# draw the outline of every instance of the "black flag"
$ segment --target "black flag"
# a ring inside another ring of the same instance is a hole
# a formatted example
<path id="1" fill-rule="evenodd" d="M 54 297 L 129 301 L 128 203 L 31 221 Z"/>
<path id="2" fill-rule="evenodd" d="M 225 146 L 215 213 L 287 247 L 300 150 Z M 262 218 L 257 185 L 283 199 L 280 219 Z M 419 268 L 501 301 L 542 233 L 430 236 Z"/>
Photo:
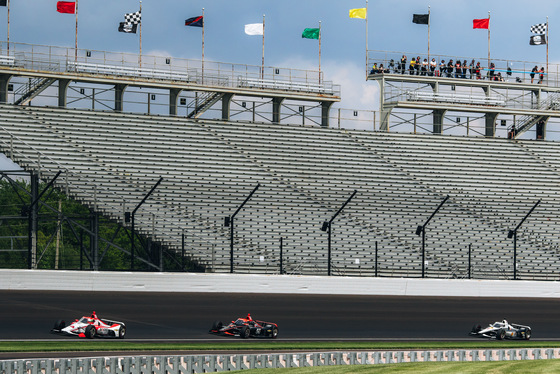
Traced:
<path id="1" fill-rule="evenodd" d="M 136 33 L 137 29 L 137 24 L 128 23 L 126 22 L 120 22 L 119 25 L 118 30 L 119 32 L 132 33 Z"/>
<path id="2" fill-rule="evenodd" d="M 0 6 L 7 6 L 7 0 L 0 0 Z"/>
<path id="3" fill-rule="evenodd" d="M 429 14 L 413 14 L 413 18 L 412 22 L 418 24 L 424 24 L 428 25 L 429 23 Z"/>
<path id="4" fill-rule="evenodd" d="M 547 44 L 545 35 L 534 35 L 530 37 L 530 45 L 543 45 Z"/>

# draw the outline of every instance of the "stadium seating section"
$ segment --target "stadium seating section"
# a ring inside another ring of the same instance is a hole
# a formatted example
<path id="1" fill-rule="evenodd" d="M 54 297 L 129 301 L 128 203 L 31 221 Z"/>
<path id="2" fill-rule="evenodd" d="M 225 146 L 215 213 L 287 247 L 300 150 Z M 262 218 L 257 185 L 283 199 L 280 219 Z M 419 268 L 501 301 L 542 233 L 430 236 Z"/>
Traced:
<path id="1" fill-rule="evenodd" d="M 181 235 L 184 229 L 187 239 L 187 253 L 210 271 L 229 272 L 229 228 L 224 226 L 224 217 L 231 215 L 259 182 L 260 187 L 235 220 L 235 271 L 242 273 L 279 273 L 280 237 L 283 241 L 283 265 L 288 274 L 325 275 L 327 267 L 327 234 L 320 229 L 356 189 L 358 193 L 332 224 L 332 265 L 335 275 L 370 276 L 375 275 L 376 247 L 378 276 L 419 276 L 421 272 L 421 238 L 415 234 L 416 227 L 423 224 L 446 196 L 451 196 L 426 228 L 426 274 L 433 278 L 466 277 L 470 245 L 473 278 L 511 279 L 513 270 L 513 240 L 506 238 L 539 198 L 543 201 L 518 231 L 518 277 L 524 279 L 557 279 L 560 272 L 558 249 L 560 242 L 560 144 L 552 142 L 341 130 L 297 125 L 188 120 L 184 118 L 38 107 L 0 106 L 0 149 L 25 169 L 38 173 L 47 180 L 62 169 L 57 185 L 68 190 L 72 197 L 122 223 L 125 211 L 131 211 L 161 176 L 165 179 L 135 217 L 138 230 L 177 250 L 181 250 Z"/>

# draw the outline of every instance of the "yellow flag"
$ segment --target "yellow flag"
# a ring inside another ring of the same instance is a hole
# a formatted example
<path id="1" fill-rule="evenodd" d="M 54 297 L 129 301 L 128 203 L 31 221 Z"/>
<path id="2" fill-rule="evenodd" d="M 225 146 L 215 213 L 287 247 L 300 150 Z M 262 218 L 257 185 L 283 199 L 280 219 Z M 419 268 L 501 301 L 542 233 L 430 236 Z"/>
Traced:
<path id="1" fill-rule="evenodd" d="M 354 9 L 350 9 L 349 12 L 349 17 L 351 18 L 355 18 L 366 19 L 367 17 L 367 12 L 366 8 L 358 8 Z"/>

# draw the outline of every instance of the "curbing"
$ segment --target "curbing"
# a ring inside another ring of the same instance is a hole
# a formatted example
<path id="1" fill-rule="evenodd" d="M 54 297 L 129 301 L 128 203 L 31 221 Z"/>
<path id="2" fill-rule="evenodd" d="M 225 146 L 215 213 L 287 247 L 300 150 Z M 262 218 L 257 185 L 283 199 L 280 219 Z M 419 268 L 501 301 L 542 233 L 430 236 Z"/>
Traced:
<path id="1" fill-rule="evenodd" d="M 456 350 L 424 351 L 390 351 L 302 353 L 235 355 L 202 355 L 168 356 L 116 357 L 106 357 L 63 359 L 36 359 L 0 361 L 0 374 L 25 373 L 63 374 L 76 373 L 136 374 L 167 374 L 206 373 L 265 368 L 289 368 L 319 366 L 395 364 L 410 362 L 453 362 L 529 360 L 555 359 L 560 357 L 560 348 L 537 348 L 533 349 Z"/>

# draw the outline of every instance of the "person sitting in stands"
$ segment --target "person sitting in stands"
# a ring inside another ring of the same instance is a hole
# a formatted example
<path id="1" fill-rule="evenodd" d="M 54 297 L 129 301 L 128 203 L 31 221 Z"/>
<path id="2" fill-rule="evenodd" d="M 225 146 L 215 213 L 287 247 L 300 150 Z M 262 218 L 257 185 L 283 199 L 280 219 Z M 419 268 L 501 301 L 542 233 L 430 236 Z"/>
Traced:
<path id="1" fill-rule="evenodd" d="M 431 62 L 430 60 L 430 71 L 429 75 L 432 76 L 436 75 L 435 74 L 435 70 L 437 66 L 437 62 L 436 62 L 435 58 L 432 58 Z"/>
<path id="2" fill-rule="evenodd" d="M 422 62 L 421 71 L 421 75 L 425 76 L 427 75 L 428 67 L 428 63 L 427 59 L 424 59 Z"/>
<path id="3" fill-rule="evenodd" d="M 377 74 L 378 72 L 378 70 L 377 63 L 374 63 L 370 72 L 370 74 Z"/>
<path id="4" fill-rule="evenodd" d="M 384 65 L 382 64 L 380 64 L 378 69 L 378 73 L 382 73 L 380 74 L 384 73 L 389 72 L 384 69 Z"/>

